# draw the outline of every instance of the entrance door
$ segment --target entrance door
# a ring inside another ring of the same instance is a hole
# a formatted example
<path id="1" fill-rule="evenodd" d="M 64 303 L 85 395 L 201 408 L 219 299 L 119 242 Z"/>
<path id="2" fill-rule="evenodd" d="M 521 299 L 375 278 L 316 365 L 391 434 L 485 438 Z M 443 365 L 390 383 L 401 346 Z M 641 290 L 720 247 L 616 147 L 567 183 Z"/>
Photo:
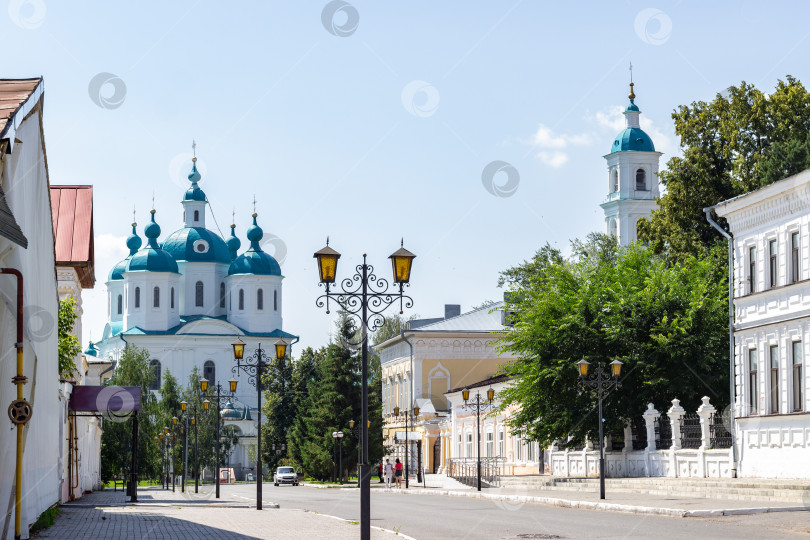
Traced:
<path id="1" fill-rule="evenodd" d="M 432 470 L 433 474 L 437 474 L 440 466 L 441 458 L 441 452 L 440 437 L 437 437 L 433 447 L 433 465 Z"/>

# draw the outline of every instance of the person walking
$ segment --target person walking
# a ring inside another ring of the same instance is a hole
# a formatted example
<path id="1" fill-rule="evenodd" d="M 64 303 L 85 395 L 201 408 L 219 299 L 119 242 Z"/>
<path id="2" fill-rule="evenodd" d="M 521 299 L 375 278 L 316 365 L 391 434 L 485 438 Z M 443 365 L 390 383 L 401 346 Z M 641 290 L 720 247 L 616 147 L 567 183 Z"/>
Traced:
<path id="1" fill-rule="evenodd" d="M 378 463 L 377 471 L 378 475 L 379 483 L 383 483 L 384 482 L 383 477 L 383 466 L 382 461 Z"/>
<path id="2" fill-rule="evenodd" d="M 395 464 L 396 486 L 401 489 L 402 486 L 403 464 L 397 457 Z"/>
<path id="3" fill-rule="evenodd" d="M 389 459 L 386 459 L 386 462 L 384 466 L 384 473 L 386 485 L 386 489 L 391 489 L 391 481 L 394 474 L 394 469 Z"/>

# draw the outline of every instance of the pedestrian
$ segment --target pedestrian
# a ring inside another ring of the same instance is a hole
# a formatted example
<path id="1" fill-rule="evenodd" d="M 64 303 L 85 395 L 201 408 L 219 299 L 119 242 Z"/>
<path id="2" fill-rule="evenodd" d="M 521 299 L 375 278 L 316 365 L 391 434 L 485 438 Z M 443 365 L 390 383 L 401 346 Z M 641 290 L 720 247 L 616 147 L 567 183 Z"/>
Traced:
<path id="1" fill-rule="evenodd" d="M 403 465 L 397 457 L 395 465 L 396 485 L 400 489 L 402 486 Z"/>
<path id="2" fill-rule="evenodd" d="M 390 462 L 390 460 L 386 458 L 386 462 L 384 468 L 384 473 L 386 485 L 386 489 L 391 489 L 391 483 L 392 477 L 394 473 L 394 469 Z"/>
<path id="3" fill-rule="evenodd" d="M 382 461 L 378 463 L 377 471 L 378 473 L 379 483 L 383 483 L 384 482 L 383 477 L 383 466 Z"/>

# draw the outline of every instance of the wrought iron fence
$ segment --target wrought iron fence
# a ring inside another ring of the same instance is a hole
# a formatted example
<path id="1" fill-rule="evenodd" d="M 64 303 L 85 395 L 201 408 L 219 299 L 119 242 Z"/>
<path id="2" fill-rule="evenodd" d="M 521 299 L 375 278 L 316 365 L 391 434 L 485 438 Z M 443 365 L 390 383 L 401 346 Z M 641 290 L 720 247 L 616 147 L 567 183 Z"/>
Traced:
<path id="1" fill-rule="evenodd" d="M 645 421 L 643 417 L 637 417 L 632 420 L 631 428 L 633 439 L 632 444 L 633 450 L 643 450 L 647 448 L 647 433 Z"/>
<path id="2" fill-rule="evenodd" d="M 477 486 L 477 460 L 474 458 L 451 458 L 449 461 L 449 470 L 448 475 L 458 481 L 470 486 Z M 503 457 L 481 457 L 481 477 L 482 481 L 491 486 L 499 486 L 503 467 L 505 461 Z"/>
<path id="3" fill-rule="evenodd" d="M 710 438 L 711 448 L 720 449 L 730 448 L 732 445 L 732 437 L 724 422 L 724 416 L 721 414 L 715 413 L 711 416 L 710 429 Z"/>
<path id="4" fill-rule="evenodd" d="M 609 450 L 616 451 L 623 451 L 625 446 L 624 436 L 624 432 L 616 432 L 611 435 L 611 445 Z"/>
<path id="5" fill-rule="evenodd" d="M 668 415 L 662 415 L 657 419 L 655 421 L 655 425 L 656 445 L 657 449 L 669 449 L 672 445 L 672 434 L 671 421 Z"/>
<path id="6" fill-rule="evenodd" d="M 685 414 L 681 420 L 681 444 L 682 448 L 700 448 L 702 440 L 700 421 L 699 415 L 692 413 L 694 414 Z"/>

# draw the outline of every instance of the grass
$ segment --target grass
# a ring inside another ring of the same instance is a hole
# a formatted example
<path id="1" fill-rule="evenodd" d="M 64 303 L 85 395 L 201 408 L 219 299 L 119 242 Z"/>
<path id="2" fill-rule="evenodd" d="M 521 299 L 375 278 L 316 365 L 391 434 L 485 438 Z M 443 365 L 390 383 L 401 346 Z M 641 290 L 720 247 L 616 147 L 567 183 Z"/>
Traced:
<path id="1" fill-rule="evenodd" d="M 42 513 L 37 520 L 32 526 L 30 530 L 31 533 L 35 533 L 40 531 L 53 525 L 55 521 L 56 516 L 60 514 L 61 511 L 56 504 Z"/>

